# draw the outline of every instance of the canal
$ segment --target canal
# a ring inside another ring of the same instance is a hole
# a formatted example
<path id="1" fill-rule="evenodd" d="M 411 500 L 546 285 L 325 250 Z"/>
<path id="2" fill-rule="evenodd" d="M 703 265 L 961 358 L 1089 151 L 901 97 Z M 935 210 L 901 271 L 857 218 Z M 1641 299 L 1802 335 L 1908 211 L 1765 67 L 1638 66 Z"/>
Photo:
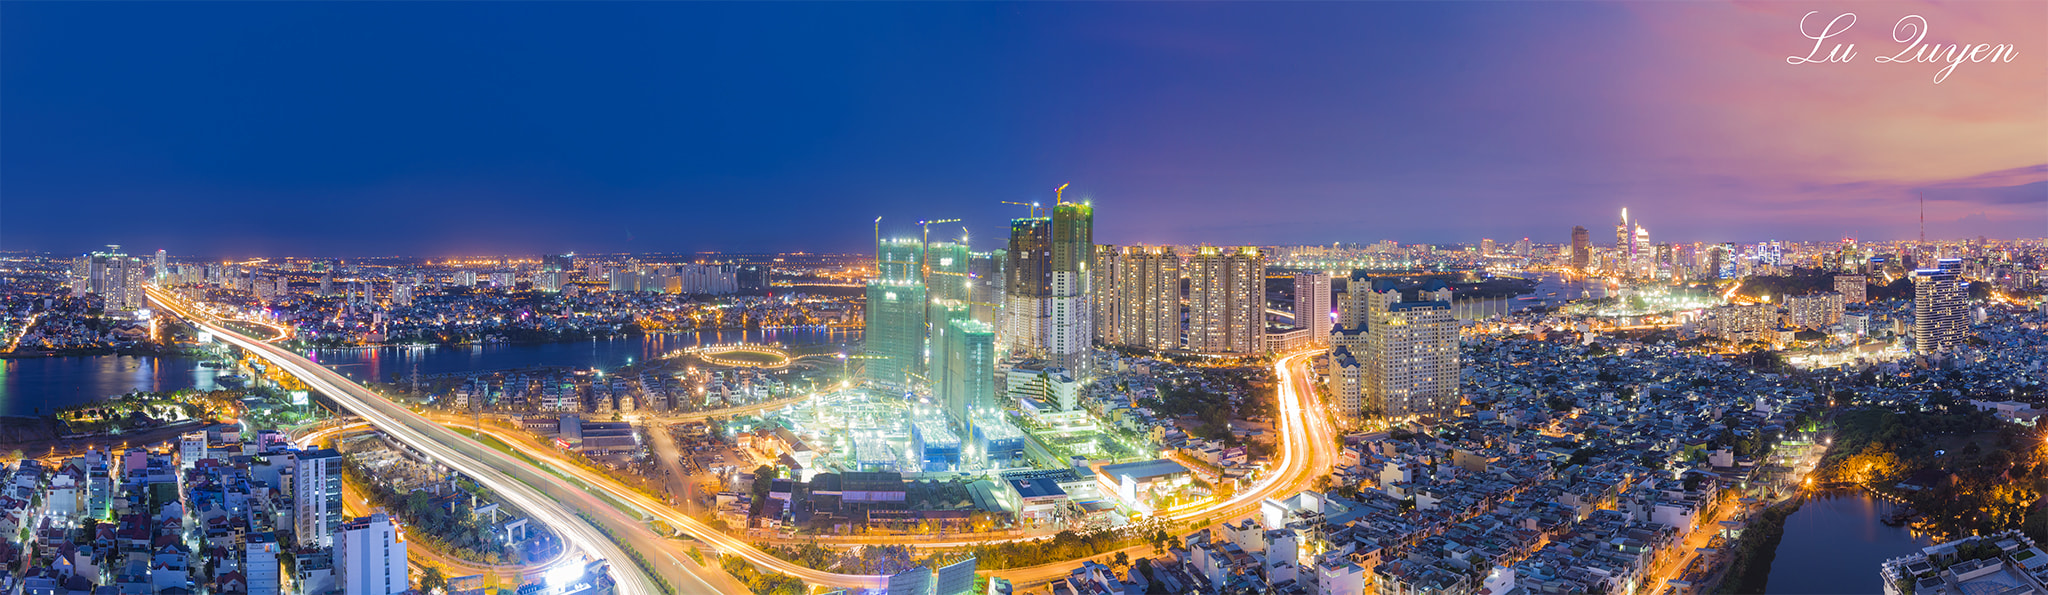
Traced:
<path id="1" fill-rule="evenodd" d="M 1886 559 L 1907 555 L 1933 543 L 1929 539 L 1913 536 L 1906 528 L 1885 526 L 1880 520 L 1894 505 L 1859 490 L 1838 492 L 1811 499 L 1786 520 L 1784 535 L 1777 548 L 1765 589 L 1769 594 L 1806 595 L 1831 594 L 1874 594 L 1884 592 L 1877 568 Z"/>

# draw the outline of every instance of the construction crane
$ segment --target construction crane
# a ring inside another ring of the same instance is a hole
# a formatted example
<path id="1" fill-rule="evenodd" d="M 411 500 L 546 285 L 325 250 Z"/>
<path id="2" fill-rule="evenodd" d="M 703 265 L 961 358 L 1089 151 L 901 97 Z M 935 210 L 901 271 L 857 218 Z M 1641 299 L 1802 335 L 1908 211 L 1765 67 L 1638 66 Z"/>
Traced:
<path id="1" fill-rule="evenodd" d="M 1040 204 L 1035 202 L 1031 203 L 1008 201 L 998 201 L 1003 204 L 1026 206 L 1029 208 L 1030 215 L 1028 216 L 1035 218 L 1039 216 Z"/>
<path id="2" fill-rule="evenodd" d="M 924 246 L 928 249 L 929 243 L 929 229 L 930 225 L 935 224 L 958 222 L 963 221 L 960 219 L 944 219 L 940 220 L 924 220 L 918 222 L 922 229 L 922 241 Z"/>

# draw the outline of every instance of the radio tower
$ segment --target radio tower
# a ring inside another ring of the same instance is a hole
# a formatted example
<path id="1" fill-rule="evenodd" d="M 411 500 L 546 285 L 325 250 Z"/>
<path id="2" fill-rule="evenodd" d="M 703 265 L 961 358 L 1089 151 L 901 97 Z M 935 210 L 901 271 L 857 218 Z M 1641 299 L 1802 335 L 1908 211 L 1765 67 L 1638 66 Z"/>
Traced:
<path id="1" fill-rule="evenodd" d="M 1924 197 L 1924 192 L 1917 193 L 1919 201 L 1919 242 L 1916 246 L 1916 266 L 1919 266 L 1918 261 L 1920 258 L 1919 252 L 1925 250 L 1925 220 Z"/>

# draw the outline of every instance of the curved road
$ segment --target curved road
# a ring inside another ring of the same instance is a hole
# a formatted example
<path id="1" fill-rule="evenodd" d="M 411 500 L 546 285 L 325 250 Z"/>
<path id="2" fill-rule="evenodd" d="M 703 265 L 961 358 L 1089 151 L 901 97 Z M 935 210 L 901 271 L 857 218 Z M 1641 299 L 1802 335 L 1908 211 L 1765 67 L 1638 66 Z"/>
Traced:
<path id="1" fill-rule="evenodd" d="M 1222 503 L 1171 515 L 1168 519 L 1197 528 L 1252 515 L 1264 500 L 1308 488 L 1315 478 L 1331 469 L 1337 449 L 1333 430 L 1319 407 L 1308 365 L 1317 351 L 1300 351 L 1283 355 L 1275 364 L 1283 442 L 1275 472 Z M 881 588 L 886 586 L 886 576 L 836 574 L 804 568 L 762 552 L 744 540 L 713 529 L 667 505 L 602 474 L 590 472 L 578 464 L 563 459 L 534 443 L 531 437 L 491 426 L 470 426 L 467 419 L 447 417 L 442 421 L 465 426 L 508 443 L 528 447 L 530 455 L 581 481 L 691 534 L 728 554 L 740 556 L 761 567 L 813 583 L 846 588 Z M 1073 560 L 1026 568 L 991 572 L 1022 585 L 1066 575 L 1079 560 Z M 963 547 L 1004 540 L 981 539 L 970 541 L 921 541 L 917 546 L 936 548 Z M 1006 539 L 1016 541 L 1047 539 L 1048 534 Z"/>
<path id="2" fill-rule="evenodd" d="M 1222 522 L 1229 522 L 1255 514 L 1264 500 L 1310 488 L 1315 478 L 1328 473 L 1333 466 L 1338 449 L 1335 434 L 1320 406 L 1309 365 L 1320 350 L 1302 350 L 1285 354 L 1275 361 L 1282 440 L 1279 462 L 1273 473 L 1222 503 L 1198 509 L 1168 515 L 1167 519 L 1184 524 L 1184 532 L 1192 532 Z M 1068 574 L 1079 561 L 1074 560 L 1016 569 L 989 571 L 993 575 L 1010 580 L 1020 588 L 1061 578 Z M 1151 545 L 1139 545 L 1122 550 L 1134 558 L 1152 553 Z M 1114 552 L 1103 552 L 1092 559 L 1106 561 Z"/>
<path id="3" fill-rule="evenodd" d="M 543 576 L 547 568 L 552 567 L 568 554 L 567 548 L 562 548 L 551 558 L 543 562 L 523 564 L 499 565 L 481 563 L 453 557 L 441 552 L 421 547 L 416 543 L 407 551 L 413 567 L 432 565 L 442 567 L 451 578 L 472 575 L 489 576 L 488 586 L 511 588 L 521 584 L 529 578 Z M 356 422 L 323 428 L 307 434 L 296 441 L 305 448 L 318 448 L 329 437 L 375 429 L 366 422 Z M 350 516 L 366 516 L 374 511 L 366 496 L 351 484 L 344 482 L 344 511 Z"/>
<path id="4" fill-rule="evenodd" d="M 643 582 L 647 591 L 627 591 L 626 575 L 645 581 L 645 576 L 611 543 L 575 517 L 542 518 L 539 509 L 562 512 L 561 502 L 580 501 L 587 506 L 595 497 L 568 487 L 547 472 L 461 436 L 291 352 L 196 319 L 230 341 L 284 367 L 402 441 L 478 479 L 484 471 L 500 483 L 515 484 L 532 502 L 512 502 L 557 530 L 567 542 L 603 558 L 619 561 L 612 566 L 621 576 L 621 595 L 648 595 L 656 588 Z M 1168 519 L 1197 526 L 1252 515 L 1263 500 L 1303 489 L 1318 475 L 1329 472 L 1336 450 L 1333 433 L 1319 407 L 1307 365 L 1317 351 L 1303 350 L 1282 355 L 1275 363 L 1281 427 L 1280 461 L 1272 473 L 1222 503 L 1170 514 Z M 728 555 L 738 556 L 761 568 L 827 587 L 877 590 L 886 587 L 887 576 L 842 574 L 809 569 L 767 554 L 743 540 L 714 529 L 614 479 L 553 456 L 546 448 L 525 453 L 604 495 L 683 530 Z M 1073 560 L 1001 573 L 1015 580 L 1060 575 L 1072 568 Z M 920 543 L 922 547 L 940 548 L 973 546 L 994 540 Z M 523 439 L 485 426 L 475 429 L 511 444 Z M 152 291 L 150 297 L 182 316 L 193 318 Z M 674 542 L 655 538 L 657 550 L 672 551 Z M 541 497 L 525 484 L 547 487 L 552 498 Z M 645 526 L 635 522 L 628 528 L 652 535 Z M 486 483 L 486 487 L 511 496 L 511 490 Z M 1011 538 L 1017 541 L 1045 539 L 1044 535 Z M 692 574 L 709 591 L 711 584 Z"/>
<path id="5" fill-rule="evenodd" d="M 204 327 L 224 341 L 251 352 L 297 376 L 310 387 L 331 398 L 398 441 L 473 479 L 553 530 L 566 543 L 595 558 L 609 560 L 619 595 L 656 595 L 662 592 L 656 582 L 627 556 L 623 548 L 576 515 L 577 510 L 569 503 L 593 500 L 588 494 L 579 493 L 544 473 L 506 455 L 465 438 L 379 396 L 328 369 L 287 350 L 257 340 L 190 313 L 182 305 L 152 288 L 148 292 L 149 299 L 168 311 Z M 704 592 L 717 590 L 699 577 L 696 585 L 678 584 L 686 590 Z M 637 522 L 617 527 L 625 533 L 651 531 Z M 574 564 L 572 556 L 563 559 Z"/>

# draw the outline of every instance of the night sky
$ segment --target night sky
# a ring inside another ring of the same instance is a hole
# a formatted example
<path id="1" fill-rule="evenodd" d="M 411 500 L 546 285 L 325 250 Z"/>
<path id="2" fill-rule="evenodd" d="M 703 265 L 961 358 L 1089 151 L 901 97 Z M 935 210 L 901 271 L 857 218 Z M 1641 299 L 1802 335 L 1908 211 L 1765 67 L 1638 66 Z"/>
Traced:
<path id="1" fill-rule="evenodd" d="M 978 247 L 993 247 L 1022 208 L 998 201 L 1050 201 L 1058 184 L 1096 204 L 1098 243 L 1295 244 L 1345 242 L 1565 241 L 1573 224 L 1607 235 L 1624 205 L 1662 242 L 1912 238 L 1919 195 L 1926 195 L 1929 237 L 2048 236 L 2048 1 L 1929 4 L 1857 2 L 1711 3 L 768 3 L 0 3 L 0 249 L 76 253 L 109 243 L 176 254 L 345 256 L 702 251 L 868 251 L 874 216 L 897 230 L 920 218 L 963 218 Z M 1876 64 L 1873 56 L 1898 52 L 1893 23 L 1909 13 L 1927 17 L 1930 41 L 2016 45 L 2014 62 L 1962 64 L 1937 85 L 1938 64 Z M 1807 11 L 1859 13 L 1858 23 L 1835 41 L 1858 44 L 1850 64 L 1785 64 L 1811 48 L 1798 23 Z M 957 237 L 961 223 L 932 230 Z"/>

